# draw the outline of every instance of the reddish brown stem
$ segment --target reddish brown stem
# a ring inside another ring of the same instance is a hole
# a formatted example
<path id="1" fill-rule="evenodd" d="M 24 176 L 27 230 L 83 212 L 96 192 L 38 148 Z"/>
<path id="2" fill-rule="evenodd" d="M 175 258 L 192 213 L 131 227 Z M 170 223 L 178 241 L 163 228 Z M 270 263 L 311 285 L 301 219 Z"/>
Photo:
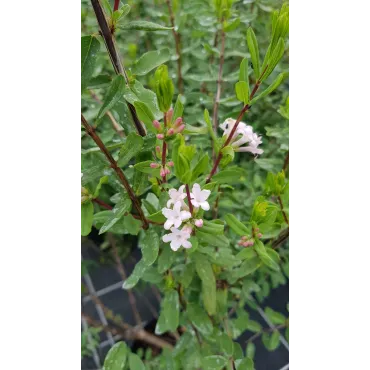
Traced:
<path id="1" fill-rule="evenodd" d="M 175 23 L 174 16 L 170 0 L 166 0 L 170 17 L 170 20 L 172 28 L 172 32 L 174 37 L 176 50 L 177 58 L 177 63 L 178 85 L 178 89 L 180 94 L 184 93 L 183 92 L 183 82 L 181 70 L 182 66 L 181 50 L 180 45 L 180 35 L 175 29 Z"/>
<path id="2" fill-rule="evenodd" d="M 121 168 L 117 164 L 117 163 L 100 138 L 93 129 L 88 123 L 81 113 L 81 121 L 87 133 L 94 141 L 100 149 L 104 154 L 110 163 L 111 166 L 116 173 L 119 179 L 126 190 L 133 204 L 136 209 L 143 224 L 143 228 L 147 230 L 148 226 L 149 226 L 142 209 L 139 201 L 129 183 Z"/>
<path id="3" fill-rule="evenodd" d="M 288 226 L 289 226 L 289 221 L 287 216 L 284 210 L 284 208 L 281 197 L 279 196 L 277 197 L 281 210 L 281 211 L 283 215 L 284 219 Z"/>
<path id="4" fill-rule="evenodd" d="M 94 198 L 93 201 L 98 204 L 104 208 L 108 210 L 112 210 L 114 208 L 108 204 L 97 198 Z"/>
<path id="5" fill-rule="evenodd" d="M 167 148 L 167 144 L 165 141 L 165 139 L 163 139 L 162 152 L 162 167 L 164 172 L 165 170 L 166 162 Z M 167 123 L 167 116 L 165 112 L 164 115 L 164 127 L 166 131 Z M 166 175 L 165 173 L 162 177 L 163 183 L 166 183 Z"/>
<path id="6" fill-rule="evenodd" d="M 185 185 L 186 191 L 189 207 L 190 213 L 193 214 L 193 206 L 191 202 L 191 199 L 189 185 L 187 184 Z"/>
<path id="7" fill-rule="evenodd" d="M 112 10 L 117 11 L 119 8 L 120 0 L 115 0 L 114 5 L 114 9 Z"/>

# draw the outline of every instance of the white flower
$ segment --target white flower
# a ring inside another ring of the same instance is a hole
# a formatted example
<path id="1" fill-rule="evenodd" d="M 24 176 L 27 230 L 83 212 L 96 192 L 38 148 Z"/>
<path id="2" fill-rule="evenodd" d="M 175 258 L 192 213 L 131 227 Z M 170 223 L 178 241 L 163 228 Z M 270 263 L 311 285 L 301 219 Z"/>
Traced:
<path id="1" fill-rule="evenodd" d="M 230 142 L 235 151 L 240 152 L 250 152 L 253 154 L 262 154 L 264 150 L 257 148 L 262 142 L 261 137 L 254 133 L 252 127 L 247 125 L 243 122 L 240 122 Z M 224 130 L 224 136 L 229 135 L 235 124 L 236 120 L 229 118 L 219 126 Z M 245 143 L 249 145 L 242 147 Z"/>
<path id="2" fill-rule="evenodd" d="M 187 227 L 185 227 L 181 230 L 178 229 L 173 227 L 170 234 L 167 234 L 162 237 L 163 242 L 167 243 L 171 241 L 170 245 L 172 250 L 176 251 L 182 246 L 185 248 L 191 248 L 192 246 L 191 242 L 187 240 L 190 238 L 191 234 L 191 229 Z"/>
<path id="3" fill-rule="evenodd" d="M 201 190 L 200 185 L 196 183 L 195 182 L 192 189 L 192 193 L 190 193 L 191 201 L 192 204 L 197 208 L 201 207 L 202 209 L 206 211 L 210 209 L 209 203 L 206 201 L 209 196 L 211 192 L 210 190 Z"/>
<path id="4" fill-rule="evenodd" d="M 186 206 L 186 205 L 183 200 L 186 196 L 186 193 L 183 192 L 185 185 L 181 185 L 178 191 L 175 189 L 170 189 L 168 193 L 169 193 L 170 198 L 167 203 L 167 205 L 168 209 L 171 205 L 171 204 L 175 204 L 176 202 L 180 201 L 182 206 Z"/>
<path id="5" fill-rule="evenodd" d="M 176 229 L 177 228 L 181 225 L 182 221 L 189 219 L 191 216 L 190 212 L 186 211 L 185 210 L 181 211 L 181 202 L 179 201 L 174 204 L 173 210 L 168 208 L 164 208 L 162 209 L 162 213 L 167 219 L 167 220 L 164 225 L 165 230 L 169 230 L 173 224 L 174 225 Z"/>

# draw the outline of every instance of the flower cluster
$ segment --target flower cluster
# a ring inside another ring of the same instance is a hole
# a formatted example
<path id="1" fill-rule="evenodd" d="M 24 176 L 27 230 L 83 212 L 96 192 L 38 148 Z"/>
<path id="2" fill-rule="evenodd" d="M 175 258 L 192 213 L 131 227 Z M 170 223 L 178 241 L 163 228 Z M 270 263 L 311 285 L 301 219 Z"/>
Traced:
<path id="1" fill-rule="evenodd" d="M 233 136 L 230 143 L 234 150 L 238 152 L 250 152 L 257 155 L 263 153 L 263 150 L 257 147 L 262 143 L 261 137 L 254 133 L 251 126 L 247 125 L 243 122 L 239 122 L 239 123 Z M 236 122 L 233 118 L 227 118 L 219 127 L 224 130 L 223 136 L 229 136 Z M 244 144 L 248 144 L 247 146 L 243 146 Z"/>
<path id="2" fill-rule="evenodd" d="M 252 231 L 254 237 L 250 237 L 249 235 L 241 236 L 243 237 L 239 240 L 238 245 L 241 246 L 247 247 L 255 245 L 254 244 L 254 240 L 255 237 L 260 238 L 263 236 L 262 233 L 259 232 L 259 228 L 254 228 Z"/>
<path id="3" fill-rule="evenodd" d="M 162 208 L 162 213 L 167 219 L 164 225 L 164 229 L 172 231 L 168 234 L 165 234 L 161 239 L 166 243 L 170 242 L 171 249 L 177 251 L 181 246 L 185 248 L 192 248 L 192 243 L 188 240 L 191 236 L 194 226 L 199 228 L 203 226 L 203 220 L 195 218 L 195 216 L 200 208 L 204 210 L 209 210 L 210 206 L 207 200 L 210 194 L 210 190 L 202 190 L 199 184 L 194 184 L 188 201 L 190 201 L 193 208 L 193 214 L 189 210 L 189 205 L 184 202 L 187 195 L 184 191 L 185 185 L 180 186 L 179 190 L 173 189 L 168 190 L 170 199 L 167 202 L 167 208 Z M 182 224 L 184 224 L 181 230 L 179 229 Z"/>

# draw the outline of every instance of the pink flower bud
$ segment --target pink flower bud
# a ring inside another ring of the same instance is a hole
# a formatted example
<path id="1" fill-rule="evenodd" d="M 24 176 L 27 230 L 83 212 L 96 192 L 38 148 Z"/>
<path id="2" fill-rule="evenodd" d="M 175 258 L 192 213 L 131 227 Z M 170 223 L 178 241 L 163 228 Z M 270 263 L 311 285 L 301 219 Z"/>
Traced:
<path id="1" fill-rule="evenodd" d="M 162 134 L 158 134 L 156 135 L 157 139 L 162 140 L 164 139 L 164 135 Z"/>
<path id="2" fill-rule="evenodd" d="M 158 130 L 161 130 L 161 126 L 158 120 L 154 120 L 153 122 L 153 126 Z"/>
<path id="3" fill-rule="evenodd" d="M 185 125 L 183 124 L 179 126 L 175 131 L 176 133 L 180 133 L 185 129 Z"/>
<path id="4" fill-rule="evenodd" d="M 166 116 L 167 122 L 170 122 L 172 118 L 173 114 L 173 109 L 171 108 L 166 112 Z"/>
<path id="5" fill-rule="evenodd" d="M 173 128 L 170 128 L 167 133 L 167 135 L 171 136 L 171 134 L 172 136 L 175 132 Z"/>
<path id="6" fill-rule="evenodd" d="M 241 238 L 243 241 L 247 239 L 247 236 L 242 236 L 242 238 Z"/>
<path id="7" fill-rule="evenodd" d="M 160 166 L 158 164 L 153 162 L 154 163 L 150 163 L 150 167 L 153 168 L 157 168 Z"/>
<path id="8" fill-rule="evenodd" d="M 254 232 L 255 230 L 255 232 L 259 232 L 259 228 L 255 228 Z"/>
<path id="9" fill-rule="evenodd" d="M 170 174 L 170 170 L 166 167 L 165 169 L 165 173 L 168 174 Z"/>
<path id="10" fill-rule="evenodd" d="M 156 152 L 160 153 L 161 151 L 161 147 L 160 146 L 156 146 Z"/>
<path id="11" fill-rule="evenodd" d="M 162 167 L 160 171 L 160 176 L 162 177 L 166 176 L 166 172 L 164 168 Z"/>
<path id="12" fill-rule="evenodd" d="M 174 126 L 177 127 L 181 125 L 182 121 L 182 117 L 178 117 L 175 121 Z"/>
<path id="13" fill-rule="evenodd" d="M 191 233 L 192 233 L 192 227 L 189 225 L 185 225 L 182 230 L 182 231 L 186 232 L 184 231 Z"/>
<path id="14" fill-rule="evenodd" d="M 198 219 L 196 220 L 195 221 L 195 226 L 198 226 L 196 227 L 201 228 L 203 225 L 203 220 L 202 219 Z"/>
<path id="15" fill-rule="evenodd" d="M 258 238 L 260 238 L 262 237 L 262 233 L 258 233 L 257 237 L 258 235 Z"/>
<path id="16" fill-rule="evenodd" d="M 173 167 L 174 166 L 174 162 L 172 161 L 171 161 L 166 164 L 170 167 Z"/>

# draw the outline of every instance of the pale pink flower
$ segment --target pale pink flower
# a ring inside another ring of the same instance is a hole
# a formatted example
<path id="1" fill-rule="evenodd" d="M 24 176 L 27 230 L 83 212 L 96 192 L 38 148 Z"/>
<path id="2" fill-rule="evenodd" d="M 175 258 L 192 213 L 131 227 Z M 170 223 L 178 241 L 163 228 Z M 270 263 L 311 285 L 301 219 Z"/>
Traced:
<path id="1" fill-rule="evenodd" d="M 177 201 L 174 205 L 173 209 L 165 208 L 162 209 L 162 213 L 167 219 L 167 220 L 164 225 L 165 230 L 169 230 L 173 225 L 177 228 L 183 223 L 181 222 L 188 219 L 192 217 L 191 216 L 190 212 L 183 210 L 181 210 L 181 201 Z"/>
<path id="2" fill-rule="evenodd" d="M 184 227 L 182 230 L 176 229 L 178 228 L 173 227 L 170 234 L 165 234 L 162 238 L 163 242 L 167 243 L 170 242 L 170 246 L 172 250 L 177 251 L 181 246 L 185 248 L 191 248 L 192 246 L 191 242 L 187 239 L 189 239 L 191 235 L 191 228 L 189 233 L 189 228 Z"/>
<path id="3" fill-rule="evenodd" d="M 209 204 L 206 200 L 207 200 L 211 192 L 210 190 L 201 190 L 200 185 L 196 183 L 195 182 L 192 189 L 192 193 L 190 193 L 191 201 L 192 204 L 197 208 L 201 207 L 203 210 L 207 211 L 211 208 Z"/>

